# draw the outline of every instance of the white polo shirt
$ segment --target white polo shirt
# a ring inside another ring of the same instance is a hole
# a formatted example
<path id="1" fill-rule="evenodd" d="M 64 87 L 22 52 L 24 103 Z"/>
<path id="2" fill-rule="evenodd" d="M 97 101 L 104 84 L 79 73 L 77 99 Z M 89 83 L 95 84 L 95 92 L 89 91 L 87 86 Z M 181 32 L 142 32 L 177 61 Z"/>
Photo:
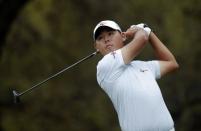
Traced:
<path id="1" fill-rule="evenodd" d="M 123 131 L 168 131 L 174 127 L 174 124 L 171 116 L 164 102 L 161 92 L 155 78 L 160 78 L 160 69 L 158 61 L 150 61 L 146 62 L 140 61 L 133 61 L 129 64 L 124 64 L 123 58 L 120 49 L 104 56 L 99 62 L 97 66 L 97 80 L 102 89 L 104 90 L 111 100 L 118 115 L 120 126 Z"/>

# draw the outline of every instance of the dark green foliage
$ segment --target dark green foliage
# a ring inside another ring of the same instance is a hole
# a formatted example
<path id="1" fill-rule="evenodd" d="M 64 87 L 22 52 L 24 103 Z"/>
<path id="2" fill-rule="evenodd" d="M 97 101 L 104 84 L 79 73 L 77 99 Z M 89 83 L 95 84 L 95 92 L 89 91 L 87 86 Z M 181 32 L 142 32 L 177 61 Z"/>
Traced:
<path id="1" fill-rule="evenodd" d="M 200 58 L 201 54 L 200 34 L 201 28 L 201 0 L 195 0 L 170 1 L 160 0 L 129 0 L 125 1 L 117 0 L 103 0 L 99 1 L 93 0 L 32 0 L 25 4 L 16 18 L 7 30 L 6 42 L 1 43 L 2 47 L 0 62 L 0 130 L 5 131 L 86 131 L 120 131 L 116 114 L 109 99 L 96 82 L 96 65 L 101 56 L 91 59 L 45 84 L 39 89 L 28 95 L 22 96 L 22 103 L 18 105 L 13 105 L 11 90 L 14 89 L 21 91 L 28 88 L 76 61 L 94 51 L 93 45 L 92 32 L 95 25 L 101 20 L 112 19 L 118 22 L 121 26 L 124 31 L 132 24 L 137 24 L 143 22 L 147 23 L 155 32 L 173 53 L 179 62 L 180 70 L 163 78 L 159 82 L 165 100 L 175 122 L 176 131 L 196 131 L 201 130 L 200 122 L 201 120 L 201 87 L 200 89 L 201 81 L 201 62 Z M 137 59 L 153 59 L 154 56 L 150 46 L 147 46 Z M 6 23 L 0 23 L 1 27 Z"/>

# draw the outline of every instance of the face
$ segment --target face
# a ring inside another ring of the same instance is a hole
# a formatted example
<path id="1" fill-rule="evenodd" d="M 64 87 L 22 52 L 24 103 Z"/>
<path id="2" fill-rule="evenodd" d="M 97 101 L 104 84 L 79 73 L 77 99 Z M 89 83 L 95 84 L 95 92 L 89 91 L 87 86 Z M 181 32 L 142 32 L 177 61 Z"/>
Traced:
<path id="1" fill-rule="evenodd" d="M 125 39 L 124 34 L 119 32 L 119 31 L 109 29 L 111 30 L 109 30 L 105 29 L 101 31 L 97 37 L 95 41 L 95 47 L 103 56 L 111 52 L 121 48 L 124 46 L 124 43 L 123 43 Z"/>

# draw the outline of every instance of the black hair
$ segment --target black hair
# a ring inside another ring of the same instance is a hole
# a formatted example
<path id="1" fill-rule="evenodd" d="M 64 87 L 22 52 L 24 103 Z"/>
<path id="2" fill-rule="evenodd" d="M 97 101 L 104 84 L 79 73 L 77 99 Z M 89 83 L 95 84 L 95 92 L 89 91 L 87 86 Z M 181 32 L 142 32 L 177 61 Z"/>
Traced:
<path id="1" fill-rule="evenodd" d="M 97 37 L 102 33 L 100 32 L 107 31 L 114 31 L 116 30 L 109 27 L 105 26 L 103 26 L 99 27 L 96 31 L 94 37 L 96 41 Z"/>

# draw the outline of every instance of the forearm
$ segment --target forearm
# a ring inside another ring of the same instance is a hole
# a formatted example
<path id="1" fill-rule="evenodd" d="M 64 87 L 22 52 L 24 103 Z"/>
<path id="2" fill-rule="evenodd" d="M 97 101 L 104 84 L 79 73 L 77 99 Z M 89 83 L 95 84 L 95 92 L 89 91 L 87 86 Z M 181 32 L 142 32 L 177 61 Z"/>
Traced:
<path id="1" fill-rule="evenodd" d="M 179 68 L 179 66 L 175 58 L 171 52 L 169 50 L 158 38 L 152 31 L 149 37 L 149 40 L 152 47 L 156 56 L 159 61 L 160 67 L 161 76 L 162 76 Z"/>
<path id="2" fill-rule="evenodd" d="M 150 43 L 154 51 L 155 55 L 156 56 L 158 60 L 167 61 L 176 61 L 174 56 L 173 55 L 169 50 L 159 39 L 153 32 L 151 32 L 149 38 Z"/>
<path id="3" fill-rule="evenodd" d="M 125 45 L 122 49 L 123 58 L 125 63 L 126 64 L 130 63 L 141 51 L 143 47 L 144 47 L 148 40 L 148 36 L 147 35 L 144 31 L 144 30 L 141 29 L 132 34 L 131 32 L 132 36 L 133 34 L 133 38 L 126 46 Z M 127 32 L 127 36 L 129 33 L 130 32 Z"/>

